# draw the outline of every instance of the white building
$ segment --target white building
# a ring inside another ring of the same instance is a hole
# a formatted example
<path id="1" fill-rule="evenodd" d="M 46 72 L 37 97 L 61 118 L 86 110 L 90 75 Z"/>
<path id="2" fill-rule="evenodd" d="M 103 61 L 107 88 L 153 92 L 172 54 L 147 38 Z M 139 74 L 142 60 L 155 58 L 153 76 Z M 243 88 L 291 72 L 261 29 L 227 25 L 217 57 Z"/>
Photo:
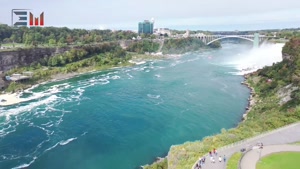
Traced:
<path id="1" fill-rule="evenodd" d="M 161 35 L 168 34 L 166 35 L 171 36 L 171 31 L 167 28 L 158 28 L 154 30 L 154 33 L 157 35 Z"/>
<path id="2" fill-rule="evenodd" d="M 184 35 L 182 36 L 186 38 L 190 36 L 190 31 L 188 29 L 185 34 L 182 34 Z"/>

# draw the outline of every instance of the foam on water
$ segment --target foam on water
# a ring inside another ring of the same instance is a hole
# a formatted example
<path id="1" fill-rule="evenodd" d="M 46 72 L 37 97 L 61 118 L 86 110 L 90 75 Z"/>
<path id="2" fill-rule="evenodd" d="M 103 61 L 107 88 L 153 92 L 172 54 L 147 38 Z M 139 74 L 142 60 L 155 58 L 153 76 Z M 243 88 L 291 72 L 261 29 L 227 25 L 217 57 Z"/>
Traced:
<path id="1" fill-rule="evenodd" d="M 33 160 L 31 161 L 27 164 L 23 164 L 13 168 L 11 169 L 21 169 L 29 167 L 33 162 L 34 164 L 34 162 L 37 158 L 38 157 L 33 157 Z"/>
<path id="2" fill-rule="evenodd" d="M 160 95 L 157 95 L 147 94 L 148 97 L 153 99 L 157 99 L 160 98 Z"/>
<path id="3" fill-rule="evenodd" d="M 116 80 L 116 79 L 120 79 L 120 76 L 115 75 L 111 77 L 111 79 Z"/>
<path id="4" fill-rule="evenodd" d="M 88 132 L 83 132 L 85 133 L 81 134 L 81 136 L 85 136 Z"/>
<path id="5" fill-rule="evenodd" d="M 131 74 L 127 73 L 128 74 L 126 75 L 130 77 L 127 79 L 132 79 L 133 77 Z"/>
<path id="6" fill-rule="evenodd" d="M 198 56 L 197 57 L 190 59 L 184 59 L 185 54 L 184 56 L 179 58 L 174 58 L 176 59 L 172 64 L 171 62 L 170 67 L 174 67 L 178 65 L 190 62 L 193 62 L 198 60 L 202 57 Z"/>
<path id="7" fill-rule="evenodd" d="M 281 51 L 284 44 L 264 44 L 258 48 L 255 48 L 249 51 L 242 53 L 240 53 L 230 59 L 232 60 L 224 63 L 225 65 L 230 66 L 238 70 L 237 72 L 230 72 L 233 74 L 238 75 L 242 75 L 253 72 L 265 66 L 270 66 L 274 63 L 276 63 L 282 61 L 282 55 Z"/>
<path id="8" fill-rule="evenodd" d="M 56 94 L 60 92 L 64 89 L 67 89 L 73 87 L 67 83 L 62 83 L 64 84 L 54 85 L 52 86 L 48 89 L 44 91 L 40 92 L 33 92 L 32 90 L 38 87 L 40 85 L 35 85 L 30 88 L 27 89 L 20 93 L 19 94 L 18 96 L 21 101 L 22 102 L 26 102 L 40 99 L 47 96 L 52 96 L 50 95 Z M 22 94 L 23 95 L 25 94 L 32 94 L 28 97 L 22 98 Z"/>
<path id="9" fill-rule="evenodd" d="M 29 88 L 24 90 L 25 93 L 32 93 L 32 90 L 38 87 L 40 85 L 38 84 L 34 85 L 33 86 Z"/>
<path id="10" fill-rule="evenodd" d="M 59 98 L 55 95 L 53 95 L 49 97 L 44 100 L 36 101 L 38 102 L 33 102 L 25 106 L 18 107 L 4 111 L 5 112 L 0 113 L 0 117 L 3 116 L 5 116 L 8 121 L 10 117 L 10 116 L 14 115 L 14 116 L 20 113 L 25 111 L 29 111 L 36 107 L 37 107 L 44 104 L 48 104 L 57 100 Z"/>
<path id="11" fill-rule="evenodd" d="M 44 153 L 51 150 L 55 148 L 59 145 L 62 146 L 66 145 L 71 142 L 79 138 L 75 137 L 74 138 L 66 139 L 68 140 L 63 140 L 58 142 L 52 146 L 44 150 Z M 84 132 L 86 133 L 81 134 L 81 136 L 83 136 L 88 132 Z"/>
<path id="12" fill-rule="evenodd" d="M 141 65 L 147 63 L 144 61 L 133 61 L 131 60 L 128 62 L 133 63 L 137 65 Z"/>
<path id="13" fill-rule="evenodd" d="M 72 142 L 72 141 L 77 139 L 77 137 L 73 138 L 72 138 L 65 140 L 64 140 L 58 143 L 61 145 L 65 145 L 71 142 Z"/>
<path id="14" fill-rule="evenodd" d="M 54 145 L 48 148 L 44 151 L 44 153 L 53 149 L 58 146 L 60 142 L 59 142 Z"/>

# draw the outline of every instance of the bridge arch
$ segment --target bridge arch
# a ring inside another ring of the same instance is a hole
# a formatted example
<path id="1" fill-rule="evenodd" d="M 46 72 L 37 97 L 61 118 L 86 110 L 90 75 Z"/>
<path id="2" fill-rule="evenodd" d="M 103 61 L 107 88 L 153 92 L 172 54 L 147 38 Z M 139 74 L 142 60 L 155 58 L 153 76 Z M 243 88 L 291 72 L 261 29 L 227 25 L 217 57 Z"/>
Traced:
<path id="1" fill-rule="evenodd" d="M 244 39 L 249 41 L 254 42 L 254 40 L 246 37 L 238 36 L 224 36 L 222 37 L 221 37 L 214 39 L 211 41 L 207 42 L 207 46 L 208 45 L 214 42 L 222 39 L 231 38 L 235 38 Z"/>

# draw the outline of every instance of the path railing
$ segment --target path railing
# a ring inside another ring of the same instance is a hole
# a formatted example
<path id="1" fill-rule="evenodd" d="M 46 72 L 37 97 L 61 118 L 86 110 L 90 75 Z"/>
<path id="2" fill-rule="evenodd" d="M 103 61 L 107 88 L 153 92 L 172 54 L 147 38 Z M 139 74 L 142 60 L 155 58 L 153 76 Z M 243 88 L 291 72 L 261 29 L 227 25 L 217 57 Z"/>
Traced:
<path id="1" fill-rule="evenodd" d="M 218 148 L 218 150 L 219 152 L 226 149 L 234 147 L 238 145 L 244 144 L 244 143 L 253 141 L 261 138 L 272 134 L 289 128 L 297 125 L 300 124 L 300 122 L 297 122 L 287 125 L 281 127 L 273 130 L 265 131 L 267 132 L 262 132 L 260 135 L 245 139 L 228 145 L 224 146 L 220 148 Z M 192 167 L 192 169 L 195 169 L 196 165 L 198 162 L 198 160 L 197 160 Z M 209 154 L 206 154 L 202 156 L 206 156 Z"/>
<path id="2" fill-rule="evenodd" d="M 245 155 L 247 153 L 252 150 L 250 149 L 248 149 L 244 152 L 243 153 L 240 159 L 239 160 L 238 164 L 237 169 L 241 169 L 241 161 L 242 159 Z"/>

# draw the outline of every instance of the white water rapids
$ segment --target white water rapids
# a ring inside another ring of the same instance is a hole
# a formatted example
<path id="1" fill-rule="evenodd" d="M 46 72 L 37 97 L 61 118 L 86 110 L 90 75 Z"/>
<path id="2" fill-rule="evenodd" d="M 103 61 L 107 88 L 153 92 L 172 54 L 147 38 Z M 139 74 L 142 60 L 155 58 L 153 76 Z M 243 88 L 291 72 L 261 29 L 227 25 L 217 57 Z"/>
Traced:
<path id="1" fill-rule="evenodd" d="M 284 45 L 285 44 L 263 44 L 258 48 L 254 48 L 249 51 L 244 52 L 238 54 L 232 58 L 231 57 L 231 61 L 225 62 L 225 65 L 231 66 L 235 67 L 238 71 L 237 75 L 241 75 L 253 72 L 265 66 L 270 66 L 274 63 L 276 63 L 282 61 L 282 49 Z"/>

